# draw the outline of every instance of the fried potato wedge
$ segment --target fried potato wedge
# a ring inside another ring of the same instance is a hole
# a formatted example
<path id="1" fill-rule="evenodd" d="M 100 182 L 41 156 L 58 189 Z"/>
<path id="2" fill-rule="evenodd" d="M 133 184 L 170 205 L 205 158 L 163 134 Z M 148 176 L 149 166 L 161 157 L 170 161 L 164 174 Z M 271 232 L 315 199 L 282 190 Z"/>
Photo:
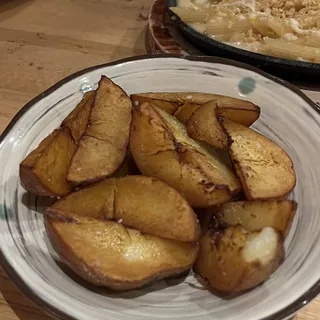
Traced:
<path id="1" fill-rule="evenodd" d="M 285 238 L 290 230 L 297 208 L 297 204 L 295 201 L 287 200 L 277 200 L 263 201 L 258 200 L 254 201 L 239 201 L 226 203 L 220 206 L 206 209 L 205 215 L 208 215 L 205 227 L 209 228 L 210 220 L 214 214 L 214 216 L 219 224 L 223 226 L 231 226 L 240 225 L 250 231 L 260 231 L 266 227 L 271 227 L 281 233 L 284 238 Z"/>
<path id="2" fill-rule="evenodd" d="M 29 154 L 25 160 L 20 165 L 20 178 L 22 186 L 28 191 L 39 196 L 62 196 L 67 194 L 73 190 L 74 186 L 66 180 L 66 175 L 72 158 L 76 149 L 76 145 L 68 128 L 62 128 L 55 131 L 43 140 L 37 148 Z"/>
<path id="3" fill-rule="evenodd" d="M 126 226 L 140 230 L 141 232 L 185 242 L 195 242 L 199 239 L 200 233 L 200 227 L 194 212 L 185 199 L 174 189 L 163 182 L 153 177 L 137 176 L 128 176 L 119 178 L 110 178 L 74 192 L 65 197 L 55 202 L 51 207 L 47 208 L 47 214 L 52 217 L 62 217 L 67 221 L 71 220 L 67 217 L 80 216 L 102 219 L 107 219 L 119 221 Z"/>
<path id="4" fill-rule="evenodd" d="M 266 280 L 278 267 L 284 261 L 284 251 L 283 242 L 279 233 L 272 228 L 268 227 L 263 229 L 259 232 L 250 232 L 240 226 L 232 226 L 222 230 L 208 230 L 202 237 L 200 241 L 200 249 L 197 260 L 194 266 L 195 272 L 208 281 L 212 288 L 226 294 L 232 294 L 241 292 L 254 287 Z"/>
<path id="5" fill-rule="evenodd" d="M 174 114 L 182 123 L 186 124 L 189 119 L 196 110 L 202 105 L 211 101 L 217 103 L 220 109 L 219 115 L 236 122 L 244 125 L 249 126 L 259 118 L 260 112 L 260 108 L 251 102 L 231 97 L 221 95 L 195 92 L 162 92 L 158 93 L 144 93 L 131 95 L 132 102 L 137 105 L 145 102 L 149 102 L 158 107 L 164 110 L 170 114 Z"/>
<path id="6" fill-rule="evenodd" d="M 213 100 L 211 102 L 217 106 L 216 112 L 217 116 L 226 118 L 235 122 L 239 123 L 248 127 L 252 125 L 260 116 L 260 109 L 258 106 L 249 103 L 247 106 L 243 106 L 237 107 L 237 105 L 231 106 L 225 104 L 219 100 Z M 211 101 L 202 105 L 191 103 L 186 103 L 178 108 L 174 115 L 180 122 L 187 125 L 191 117 L 200 109 Z M 205 114 L 203 110 L 200 114 L 204 115 L 203 116 L 202 120 L 208 117 L 212 116 L 212 112 L 208 112 L 208 114 Z M 206 109 L 208 111 L 211 109 Z"/>
<path id="7" fill-rule="evenodd" d="M 154 107 L 148 103 L 144 103 L 134 108 L 130 137 L 130 144 L 131 152 L 138 167 L 142 174 L 156 177 L 164 181 L 180 192 L 193 207 L 206 207 L 225 202 L 231 199 L 231 197 L 240 191 L 240 185 L 232 170 L 222 161 L 214 151 L 196 142 L 187 135 L 186 128 L 175 117 L 171 116 L 160 108 Z"/>
<path id="8" fill-rule="evenodd" d="M 20 164 L 20 177 L 21 183 L 26 190 L 34 194 L 41 196 L 62 196 L 67 194 L 74 189 L 74 185 L 66 180 L 66 176 L 73 156 L 76 150 L 79 138 L 83 133 L 87 125 L 89 113 L 96 92 L 92 91 L 85 94 L 81 101 L 62 123 L 60 128 L 56 130 L 42 141 L 37 148 L 30 153 Z"/>
<path id="9" fill-rule="evenodd" d="M 117 290 L 127 290 L 141 287 L 153 281 L 176 275 L 190 269 L 196 258 L 198 250 L 198 245 L 165 239 L 155 236 L 143 234 L 136 230 L 128 228 L 116 222 L 77 217 L 73 222 L 65 222 L 46 217 L 46 227 L 49 238 L 54 249 L 68 266 L 81 277 L 94 285 L 107 287 Z"/>
<path id="10" fill-rule="evenodd" d="M 193 114 L 203 106 L 199 104 L 189 103 L 185 103 L 179 107 L 175 112 L 173 115 L 182 123 L 186 125 Z"/>
<path id="11" fill-rule="evenodd" d="M 227 150 L 228 146 L 228 138 L 220 123 L 219 122 L 217 113 L 219 109 L 216 102 L 212 101 L 203 105 L 197 110 L 193 114 L 189 119 L 187 123 L 187 132 L 190 137 L 196 140 L 204 142 L 218 149 Z"/>
<path id="12" fill-rule="evenodd" d="M 166 111 L 167 113 L 172 114 L 179 108 L 180 104 L 179 102 L 165 101 L 166 100 L 156 99 L 151 99 L 138 94 L 139 95 L 131 95 L 130 97 L 133 102 L 134 106 L 137 106 L 145 102 L 151 102 L 153 105 L 158 107 Z"/>
<path id="13" fill-rule="evenodd" d="M 295 188 L 296 181 L 296 177 L 292 161 L 286 152 L 275 143 L 257 132 L 251 129 L 223 118 L 222 123 L 229 140 L 229 153 L 235 169 L 240 179 L 246 196 L 248 200 L 253 200 L 282 199 Z"/>
<path id="14" fill-rule="evenodd" d="M 132 108 L 131 101 L 124 91 L 105 76 L 102 76 L 96 93 L 95 100 L 90 113 L 88 125 L 85 132 L 80 139 L 79 144 L 70 166 L 67 177 L 68 181 L 78 184 L 86 184 L 103 178 L 112 175 L 120 166 L 126 156 L 131 118 L 131 110 Z"/>
<path id="15" fill-rule="evenodd" d="M 90 91 L 86 93 L 81 101 L 62 123 L 61 127 L 67 127 L 70 131 L 73 138 L 77 145 L 82 135 L 85 131 L 87 127 L 90 113 L 92 105 L 94 101 L 95 95 L 95 91 Z"/>

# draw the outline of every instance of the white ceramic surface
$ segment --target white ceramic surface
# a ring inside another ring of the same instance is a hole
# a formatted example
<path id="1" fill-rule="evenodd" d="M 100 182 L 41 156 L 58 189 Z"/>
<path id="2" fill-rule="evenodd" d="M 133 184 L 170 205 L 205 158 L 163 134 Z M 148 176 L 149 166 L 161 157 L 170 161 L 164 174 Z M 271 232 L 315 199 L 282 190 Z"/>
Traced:
<path id="1" fill-rule="evenodd" d="M 71 319 L 88 320 L 186 319 L 209 320 L 235 320 L 286 319 L 319 293 L 320 267 L 320 166 L 318 162 L 320 146 L 320 116 L 315 105 L 298 90 L 241 64 L 213 58 L 144 57 L 128 59 L 117 63 L 92 68 L 69 77 L 29 103 L 12 122 L 1 138 L 0 151 L 0 238 L 1 264 L 18 285 L 45 308 Z M 124 293 L 115 293 L 86 284 L 64 267 L 48 242 L 41 213 L 46 201 L 29 195 L 20 185 L 18 174 L 19 163 L 46 136 L 55 129 L 81 98 L 84 91 L 94 87 L 102 74 L 107 75 L 124 89 L 128 94 L 149 91 L 193 91 L 217 93 L 249 100 L 261 106 L 262 114 L 253 127 L 275 141 L 287 151 L 293 160 L 298 179 L 296 188 L 291 196 L 299 203 L 297 215 L 286 243 L 287 255 L 284 263 L 265 284 L 232 300 L 223 300 L 202 289 L 200 284 L 191 273 L 186 279 L 174 279 L 158 282 L 143 289 Z"/>

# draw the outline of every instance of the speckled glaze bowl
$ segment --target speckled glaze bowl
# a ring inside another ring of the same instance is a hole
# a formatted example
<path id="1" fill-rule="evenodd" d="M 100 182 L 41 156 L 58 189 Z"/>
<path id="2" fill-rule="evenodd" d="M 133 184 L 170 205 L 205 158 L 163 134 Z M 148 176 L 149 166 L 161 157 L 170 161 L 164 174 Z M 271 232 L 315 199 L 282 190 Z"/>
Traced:
<path id="1" fill-rule="evenodd" d="M 1 171 L 0 176 L 0 236 L 1 264 L 13 281 L 30 297 L 43 307 L 62 319 L 97 320 L 117 320 L 164 319 L 185 320 L 189 319 L 206 320 L 265 320 L 288 319 L 320 292 L 320 167 L 318 162 L 320 146 L 320 117 L 318 107 L 300 91 L 291 85 L 244 64 L 211 57 L 142 56 L 94 67 L 81 71 L 66 78 L 31 101 L 17 114 L 1 137 L 0 152 Z M 42 213 L 49 201 L 29 195 L 21 186 L 18 175 L 19 162 L 53 130 L 78 102 L 85 91 L 95 87 L 102 73 L 116 82 L 129 94 L 147 91 L 196 91 L 222 94 L 249 100 L 261 107 L 262 113 L 254 128 L 275 141 L 287 151 L 293 160 L 297 176 L 297 185 L 290 197 L 300 204 L 292 229 L 286 242 L 286 258 L 284 263 L 263 285 L 231 300 L 224 300 L 203 289 L 191 272 L 186 278 L 174 279 L 157 282 L 143 289 L 122 293 L 116 293 L 87 284 L 65 267 L 51 247 L 45 231 Z"/>

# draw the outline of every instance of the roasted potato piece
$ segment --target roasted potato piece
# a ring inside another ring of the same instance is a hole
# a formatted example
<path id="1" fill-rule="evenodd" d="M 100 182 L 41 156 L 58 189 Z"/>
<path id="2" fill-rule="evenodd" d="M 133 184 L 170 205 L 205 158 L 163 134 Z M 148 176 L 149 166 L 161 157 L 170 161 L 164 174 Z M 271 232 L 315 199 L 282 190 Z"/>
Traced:
<path id="1" fill-rule="evenodd" d="M 131 95 L 130 97 L 133 102 L 134 105 L 137 106 L 140 104 L 145 103 L 143 102 L 152 102 L 152 104 L 166 111 L 167 113 L 172 114 L 179 108 L 180 104 L 179 102 L 175 103 L 175 102 L 166 101 L 158 99 L 152 99 L 152 101 L 148 98 L 138 94 L 139 95 Z"/>
<path id="2" fill-rule="evenodd" d="M 105 220 L 109 216 L 113 217 L 114 213 L 116 186 L 116 178 L 109 178 L 77 190 L 62 198 L 54 202 L 51 206 L 46 209 L 46 214 L 54 218 L 58 218 L 65 221 L 72 221 L 74 216 L 79 216 L 100 219 Z"/>
<path id="3" fill-rule="evenodd" d="M 210 218 L 214 215 L 220 225 L 227 226 L 234 226 L 239 224 L 250 231 L 260 231 L 266 227 L 271 227 L 281 233 L 283 237 L 286 237 L 291 227 L 297 208 L 297 204 L 295 201 L 287 200 L 277 200 L 263 201 L 258 200 L 254 201 L 239 201 L 226 203 L 220 206 L 206 209 L 205 215 L 208 215 L 207 220 L 207 227 L 211 223 Z"/>
<path id="4" fill-rule="evenodd" d="M 187 136 L 186 128 L 174 117 L 159 108 L 153 107 L 148 102 L 134 108 L 130 137 L 130 144 L 131 152 L 140 171 L 145 175 L 157 177 L 170 185 L 180 192 L 193 207 L 206 207 L 228 201 L 234 195 L 240 191 L 240 184 L 231 169 L 223 163 L 214 151 L 203 146 Z"/>
<path id="5" fill-rule="evenodd" d="M 246 196 L 248 200 L 282 199 L 295 188 L 296 181 L 296 177 L 292 161 L 285 151 L 272 141 L 255 131 L 239 124 L 223 119 L 222 123 L 229 140 L 229 153 L 235 169 L 240 179 Z"/>
<path id="6" fill-rule="evenodd" d="M 191 103 L 184 103 L 183 105 L 179 107 L 175 113 L 173 115 L 182 123 L 186 125 L 193 114 L 202 107 L 202 105 Z"/>
<path id="7" fill-rule="evenodd" d="M 84 130 L 87 125 L 90 109 L 96 92 L 92 91 L 85 94 L 81 101 L 62 123 L 60 128 L 56 130 L 42 141 L 38 147 L 30 153 L 20 165 L 20 180 L 24 188 L 34 194 L 41 196 L 62 196 L 67 194 L 74 189 L 74 185 L 66 180 L 66 176 L 72 158 L 75 152 L 79 137 L 83 134 Z"/>
<path id="8" fill-rule="evenodd" d="M 257 106 L 253 104 L 247 106 L 243 106 L 237 107 L 236 105 L 232 107 L 233 106 L 226 107 L 222 104 L 218 102 L 217 104 L 219 108 L 218 107 L 217 112 L 218 116 L 228 119 L 232 121 L 243 125 L 247 127 L 251 126 L 258 119 L 260 115 L 260 108 Z"/>
<path id="9" fill-rule="evenodd" d="M 89 218 L 77 217 L 71 222 L 64 222 L 46 217 L 46 227 L 49 238 L 53 247 L 59 255 L 75 273 L 94 285 L 103 286 L 117 290 L 126 290 L 140 287 L 153 281 L 180 274 L 189 269 L 195 261 L 198 250 L 198 245 L 165 239 L 155 236 L 143 234 L 136 230 L 124 227 L 121 223 L 109 221 L 101 221 Z"/>
<path id="10" fill-rule="evenodd" d="M 158 179 L 152 177 L 138 176 L 129 176 L 118 178 L 110 178 L 72 193 L 65 197 L 55 202 L 52 206 L 47 209 L 47 214 L 53 217 L 59 216 L 64 217 L 67 222 L 69 218 L 77 215 L 101 219 L 108 219 L 120 221 L 125 225 L 139 230 L 143 233 L 146 233 L 170 239 L 187 242 L 196 242 L 200 234 L 200 228 L 195 213 L 183 197 L 177 191 Z"/>
<path id="11" fill-rule="evenodd" d="M 82 100 L 63 122 L 61 126 L 69 128 L 72 136 L 77 145 L 82 135 L 85 131 L 87 127 L 91 108 L 94 101 L 95 95 L 95 91 L 88 91 L 84 96 Z"/>
<path id="12" fill-rule="evenodd" d="M 213 100 L 211 103 L 213 104 L 217 106 L 216 112 L 218 116 L 223 117 L 246 126 L 249 127 L 259 118 L 260 114 L 260 108 L 253 104 L 249 104 L 245 106 L 240 105 L 240 107 L 235 106 L 231 106 L 224 104 L 219 101 Z M 181 106 L 173 115 L 181 122 L 186 125 L 191 117 L 195 113 L 205 105 L 210 103 L 210 101 L 202 105 L 191 103 L 186 103 Z M 205 115 L 203 111 L 198 114 L 203 114 L 203 118 L 201 120 L 205 119 L 213 113 L 206 114 Z"/>
<path id="13" fill-rule="evenodd" d="M 228 146 L 228 138 L 221 125 L 217 117 L 217 110 L 219 109 L 216 102 L 212 101 L 203 105 L 197 110 L 193 114 L 189 119 L 187 123 L 187 132 L 190 137 L 196 140 L 208 143 L 210 145 L 218 149 L 227 150 Z"/>
<path id="14" fill-rule="evenodd" d="M 208 281 L 212 288 L 226 294 L 234 294 L 252 288 L 266 280 L 277 268 L 284 261 L 284 251 L 283 242 L 279 234 L 272 228 L 268 227 L 259 232 L 250 232 L 240 226 L 233 226 L 222 230 L 208 230 L 203 236 L 200 241 L 200 250 L 194 268 L 195 272 Z"/>
<path id="15" fill-rule="evenodd" d="M 136 104 L 140 104 L 144 102 L 149 102 L 158 107 L 164 110 L 170 114 L 174 114 L 182 123 L 186 124 L 191 116 L 201 105 L 213 100 L 221 108 L 220 115 L 231 120 L 244 125 L 249 126 L 259 118 L 260 112 L 260 108 L 252 103 L 251 102 L 231 97 L 213 94 L 194 92 L 161 92 L 159 93 L 144 93 L 131 95 L 132 101 Z"/>
<path id="16" fill-rule="evenodd" d="M 118 169 L 126 156 L 131 118 L 131 101 L 124 91 L 105 76 L 102 76 L 96 94 L 94 103 L 91 109 L 88 125 L 85 132 L 79 141 L 79 145 L 73 158 L 67 176 L 68 181 L 78 184 L 89 183 L 111 175 Z"/>
<path id="17" fill-rule="evenodd" d="M 68 128 L 62 128 L 55 131 L 43 140 L 37 148 L 29 154 L 25 160 L 20 165 L 20 178 L 22 186 L 28 191 L 39 196 L 61 196 L 67 194 L 73 190 L 74 186 L 66 180 L 66 175 L 72 158 L 76 149 L 76 145 Z"/>

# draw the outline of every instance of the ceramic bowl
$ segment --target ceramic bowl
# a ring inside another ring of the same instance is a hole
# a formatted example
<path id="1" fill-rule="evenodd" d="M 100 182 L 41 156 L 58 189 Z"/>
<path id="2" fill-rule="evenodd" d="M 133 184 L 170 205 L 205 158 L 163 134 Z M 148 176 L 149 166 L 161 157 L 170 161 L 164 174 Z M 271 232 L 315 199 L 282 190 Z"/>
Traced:
<path id="1" fill-rule="evenodd" d="M 320 167 L 318 162 L 320 146 L 320 117 L 318 107 L 294 86 L 246 65 L 218 58 L 204 57 L 142 56 L 90 68 L 67 77 L 28 103 L 14 118 L 1 137 L 0 152 L 1 171 L 0 176 L 0 236 L 1 264 L 10 277 L 27 295 L 43 307 L 62 319 L 136 320 L 144 319 L 251 320 L 288 319 L 320 292 Z M 286 243 L 286 259 L 279 269 L 262 285 L 231 300 L 224 300 L 205 290 L 191 272 L 187 278 L 164 280 L 139 290 L 122 293 L 116 293 L 87 284 L 65 267 L 51 247 L 46 234 L 42 213 L 49 200 L 31 196 L 20 186 L 18 165 L 33 148 L 58 125 L 80 100 L 84 92 L 96 87 L 101 74 L 107 75 L 129 94 L 150 91 L 195 91 L 221 94 L 249 100 L 262 108 L 261 118 L 254 124 L 254 128 L 276 142 L 286 150 L 293 160 L 297 176 L 297 185 L 290 197 L 299 203 L 298 211 Z"/>

